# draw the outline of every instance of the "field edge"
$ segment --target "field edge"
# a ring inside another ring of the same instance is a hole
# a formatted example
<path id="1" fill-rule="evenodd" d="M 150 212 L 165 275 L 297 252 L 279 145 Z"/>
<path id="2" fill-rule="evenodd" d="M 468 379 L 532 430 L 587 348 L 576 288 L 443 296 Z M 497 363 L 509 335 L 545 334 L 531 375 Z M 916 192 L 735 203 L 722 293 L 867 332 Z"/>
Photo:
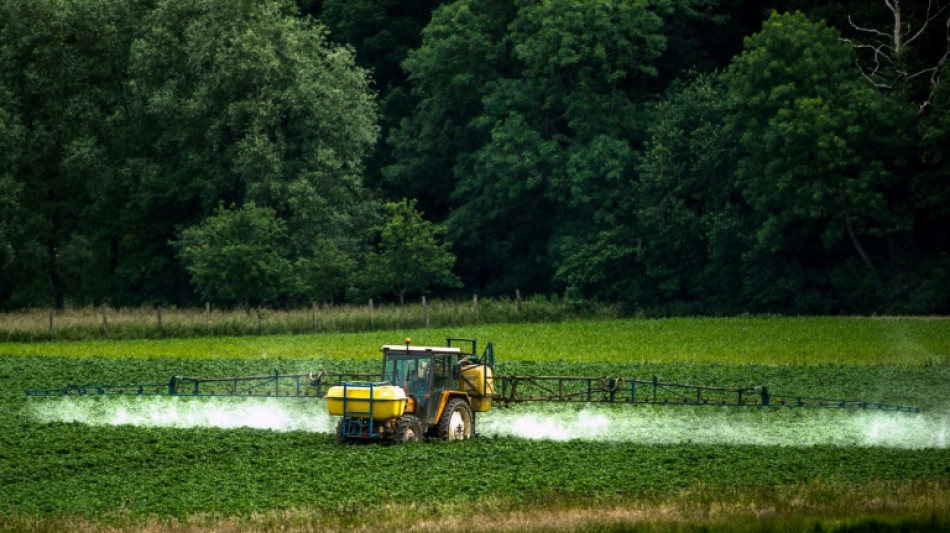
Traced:
<path id="1" fill-rule="evenodd" d="M 97 521 L 81 516 L 40 516 L 21 514 L 0 515 L 0 530 L 7 532 L 78 532 L 151 533 L 161 531 L 181 533 L 282 531 L 290 533 L 397 530 L 421 533 L 448 530 L 473 533 L 492 532 L 636 531 L 641 533 L 770 531 L 774 533 L 807 531 L 888 532 L 893 531 L 950 531 L 950 479 L 931 481 L 872 481 L 861 484 L 816 479 L 806 483 L 718 490 L 699 483 L 693 489 L 665 495 L 647 495 L 639 501 L 630 501 L 628 496 L 584 498 L 554 494 L 536 497 L 527 501 L 489 496 L 483 500 L 405 505 L 390 499 L 373 508 L 340 507 L 279 509 L 240 516 L 221 516 L 211 513 L 196 514 L 182 519 L 132 516 L 120 509 Z"/>

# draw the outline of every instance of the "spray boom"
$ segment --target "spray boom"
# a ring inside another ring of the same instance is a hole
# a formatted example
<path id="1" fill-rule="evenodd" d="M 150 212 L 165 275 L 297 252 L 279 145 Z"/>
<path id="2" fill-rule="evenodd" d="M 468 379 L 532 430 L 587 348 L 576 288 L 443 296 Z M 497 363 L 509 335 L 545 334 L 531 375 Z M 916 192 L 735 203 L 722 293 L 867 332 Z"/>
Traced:
<path id="1" fill-rule="evenodd" d="M 917 413 L 921 410 L 915 406 L 856 399 L 842 399 L 795 395 L 776 395 L 764 386 L 728 387 L 686 384 L 660 381 L 656 375 L 647 380 L 620 376 L 531 376 L 496 375 L 486 378 L 477 397 L 506 406 L 529 402 L 560 402 L 595 403 L 710 406 L 771 407 L 871 410 Z M 272 374 L 253 376 L 198 378 L 186 376 L 175 376 L 165 383 L 121 385 L 89 385 L 34 389 L 26 392 L 27 396 L 225 396 L 252 397 L 324 397 L 330 387 L 379 379 L 379 374 L 319 371 L 306 374 L 280 374 L 276 369 Z M 447 339 L 447 349 L 459 352 L 459 364 L 478 364 L 493 368 L 495 362 L 493 346 L 490 342 L 481 357 L 476 357 L 477 343 L 476 339 Z M 405 353 L 427 353 L 440 348 L 411 346 L 411 339 L 405 338 Z M 453 341 L 471 345 L 470 352 L 452 348 Z M 463 387 L 466 397 L 475 394 Z"/>

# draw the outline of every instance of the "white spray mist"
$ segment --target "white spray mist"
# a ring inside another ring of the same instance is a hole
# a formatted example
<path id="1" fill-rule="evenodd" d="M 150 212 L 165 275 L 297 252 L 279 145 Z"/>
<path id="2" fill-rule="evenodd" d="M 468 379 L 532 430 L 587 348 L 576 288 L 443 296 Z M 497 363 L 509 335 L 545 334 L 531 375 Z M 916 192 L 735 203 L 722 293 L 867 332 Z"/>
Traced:
<path id="1" fill-rule="evenodd" d="M 918 414 L 831 410 L 709 408 L 705 407 L 625 406 L 584 406 L 579 409 L 561 405 L 551 405 L 525 408 L 521 406 L 493 411 L 480 417 L 478 430 L 484 435 L 509 436 L 531 439 L 602 441 L 659 444 L 690 443 L 777 446 L 808 446 L 826 444 L 845 446 L 869 446 L 914 449 L 929 448 L 946 448 L 950 443 L 950 416 L 943 414 Z"/>
<path id="2" fill-rule="evenodd" d="M 123 398 L 73 399 L 37 403 L 30 407 L 32 416 L 42 422 L 76 422 L 92 425 L 125 425 L 180 428 L 201 427 L 236 428 L 242 427 L 283 431 L 331 432 L 335 421 L 331 419 L 322 401 L 298 399 L 254 398 L 228 398 L 202 399 L 173 397 Z"/>
<path id="3" fill-rule="evenodd" d="M 541 440 L 567 441 L 571 440 L 661 444 L 689 443 L 799 447 L 816 445 L 867 446 L 912 449 L 950 447 L 950 416 L 947 411 L 917 414 L 837 410 L 775 409 L 744 409 L 709 407 L 624 406 L 536 404 L 494 409 L 477 417 L 477 431 L 486 436 L 503 436 Z M 29 407 L 32 417 L 41 422 L 78 422 L 91 425 L 126 425 L 181 428 L 189 427 L 250 428 L 284 431 L 333 432 L 337 418 L 329 416 L 323 400 L 268 398 L 227 398 L 201 399 L 173 397 L 123 398 L 81 398 L 38 402 Z"/>

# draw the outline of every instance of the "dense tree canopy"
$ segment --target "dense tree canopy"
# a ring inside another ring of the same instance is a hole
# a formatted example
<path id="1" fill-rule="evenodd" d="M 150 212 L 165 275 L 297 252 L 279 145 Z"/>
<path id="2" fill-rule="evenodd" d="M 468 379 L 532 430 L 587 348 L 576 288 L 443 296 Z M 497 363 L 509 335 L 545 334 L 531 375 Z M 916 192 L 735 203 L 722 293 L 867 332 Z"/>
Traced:
<path id="1" fill-rule="evenodd" d="M 420 44 L 422 30 L 429 21 L 432 12 L 444 0 L 298 0 L 304 13 L 317 17 L 329 29 L 329 37 L 336 42 L 354 46 L 357 63 L 371 72 L 381 110 L 379 123 L 382 139 L 386 138 L 393 127 L 411 111 L 408 95 L 407 76 L 400 65 L 409 52 Z M 378 142 L 368 160 L 364 179 L 368 186 L 385 188 L 387 184 L 381 181 L 381 167 L 392 159 L 391 148 L 384 142 Z M 386 189 L 387 196 L 396 199 L 404 197 L 407 192 L 397 189 Z"/>
<path id="2" fill-rule="evenodd" d="M 660 61 L 669 39 L 664 30 L 667 19 L 698 17 L 690 2 L 577 2 L 570 0 L 546 2 L 487 2 L 460 0 L 440 7 L 423 33 L 423 43 L 405 62 L 418 104 L 391 137 L 396 161 L 384 170 L 385 177 L 402 185 L 436 213 L 446 213 L 450 235 L 460 251 L 460 272 L 471 282 L 486 286 L 490 291 L 547 291 L 557 263 L 557 245 L 563 238 L 585 234 L 596 206 L 612 199 L 614 184 L 627 172 L 643 133 L 645 100 L 661 89 L 658 79 L 669 73 Z"/>
<path id="3" fill-rule="evenodd" d="M 3 270 L 0 295 L 27 303 L 61 305 L 69 295 L 101 297 L 107 290 L 111 237 L 119 228 L 113 205 L 108 204 L 126 185 L 122 167 L 124 92 L 123 80 L 128 67 L 128 49 L 133 38 L 129 29 L 140 14 L 133 3 L 117 0 L 91 4 L 52 0 L 37 2 L 3 1 L 0 7 L 0 101 L 0 126 L 5 130 L 0 136 L 5 147 L 0 175 L 15 180 L 6 199 L 17 203 L 9 223 L 19 229 L 13 245 L 17 259 Z"/>
<path id="4" fill-rule="evenodd" d="M 488 294 L 541 293 L 622 303 L 627 309 L 663 313 L 800 312 L 950 312 L 950 161 L 949 2 L 773 0 L 297 0 L 0 0 L 0 305 L 251 303 L 298 304 L 356 295 L 451 294 L 460 287 Z M 208 248 L 241 249 L 251 234 L 223 230 L 242 216 L 267 229 L 254 257 L 267 282 L 249 282 L 253 268 L 232 262 L 197 271 L 203 248 L 192 245 L 203 230 Z M 417 269 L 419 253 L 433 257 L 432 272 Z M 254 295 L 223 291 L 231 283 L 256 290 Z"/>
<path id="5" fill-rule="evenodd" d="M 635 305 L 659 306 L 672 303 L 703 302 L 707 308 L 721 309 L 739 296 L 739 256 L 747 244 L 743 242 L 748 213 L 735 182 L 737 155 L 735 143 L 725 125 L 730 113 L 724 85 L 717 76 L 703 75 L 686 84 L 671 87 L 666 99 L 656 104 L 656 121 L 647 128 L 647 140 L 631 175 L 619 184 L 619 199 L 616 205 L 605 205 L 599 213 L 603 229 L 592 238 L 567 240 L 564 247 L 565 258 L 556 276 L 574 292 Z"/>
<path id="6" fill-rule="evenodd" d="M 911 229 L 913 221 L 898 172 L 911 159 L 912 125 L 907 107 L 887 99 L 862 80 L 854 68 L 854 50 L 833 30 L 798 14 L 770 17 L 762 31 L 748 40 L 745 51 L 733 62 L 727 75 L 735 112 L 732 119 L 742 131 L 738 140 L 743 154 L 737 172 L 738 185 L 755 216 L 756 242 L 751 252 L 768 264 L 769 279 L 755 281 L 754 298 L 764 303 L 815 300 L 830 292 L 851 293 L 862 307 L 873 303 L 873 295 L 857 296 L 858 292 L 876 290 L 866 285 L 879 283 L 879 268 L 892 258 L 887 257 L 888 240 Z M 803 309 L 809 310 L 811 303 L 800 301 Z"/>
<path id="7" fill-rule="evenodd" d="M 360 235 L 371 208 L 361 182 L 363 156 L 377 136 L 376 109 L 365 72 L 355 66 L 351 50 L 329 44 L 318 24 L 296 17 L 291 4 L 277 1 L 161 1 L 151 5 L 121 0 L 106 2 L 5 0 L 0 7 L 1 55 L 0 87 L 11 87 L 0 122 L 14 147 L 0 175 L 13 177 L 21 192 L 19 227 L 23 228 L 15 265 L 2 273 L 3 290 L 13 301 L 54 303 L 167 301 L 185 303 L 193 292 L 169 244 L 177 229 L 209 215 L 218 203 L 253 201 L 272 208 L 286 223 L 298 256 L 309 255 L 318 236 L 355 255 L 362 252 Z"/>
<path id="8" fill-rule="evenodd" d="M 354 67 L 350 51 L 329 46 L 321 29 L 293 17 L 288 5 L 250 0 L 230 4 L 225 8 L 212 3 L 166 2 L 151 13 L 143 35 L 132 47 L 132 78 L 139 130 L 146 151 L 133 163 L 142 166 L 134 195 L 131 226 L 155 233 L 136 236 L 144 243 L 162 243 L 176 224 L 188 222 L 195 213 L 209 213 L 217 202 L 253 201 L 273 208 L 287 223 L 300 256 L 307 256 L 315 239 L 325 237 L 346 247 L 369 209 L 361 191 L 362 155 L 375 140 L 376 130 L 374 108 L 364 72 Z"/>

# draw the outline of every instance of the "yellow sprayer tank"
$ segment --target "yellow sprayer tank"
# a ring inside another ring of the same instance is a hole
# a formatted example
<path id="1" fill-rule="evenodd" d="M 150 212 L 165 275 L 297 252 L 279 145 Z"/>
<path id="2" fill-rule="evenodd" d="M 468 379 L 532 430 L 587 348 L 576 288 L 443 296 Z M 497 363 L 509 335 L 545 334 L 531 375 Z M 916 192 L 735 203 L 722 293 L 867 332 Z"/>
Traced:
<path id="1" fill-rule="evenodd" d="M 349 383 L 344 386 L 335 386 L 330 388 L 326 395 L 327 408 L 331 416 L 346 416 L 365 419 L 371 418 L 376 421 L 382 422 L 394 419 L 403 415 L 406 409 L 408 398 L 405 392 L 401 387 L 390 385 L 366 383 Z"/>
<path id="2" fill-rule="evenodd" d="M 461 369 L 461 378 L 459 384 L 459 389 L 469 394 L 471 401 L 471 407 L 474 412 L 485 412 L 490 411 L 494 389 L 492 370 L 489 366 L 481 364 L 476 365 L 464 365 Z"/>

